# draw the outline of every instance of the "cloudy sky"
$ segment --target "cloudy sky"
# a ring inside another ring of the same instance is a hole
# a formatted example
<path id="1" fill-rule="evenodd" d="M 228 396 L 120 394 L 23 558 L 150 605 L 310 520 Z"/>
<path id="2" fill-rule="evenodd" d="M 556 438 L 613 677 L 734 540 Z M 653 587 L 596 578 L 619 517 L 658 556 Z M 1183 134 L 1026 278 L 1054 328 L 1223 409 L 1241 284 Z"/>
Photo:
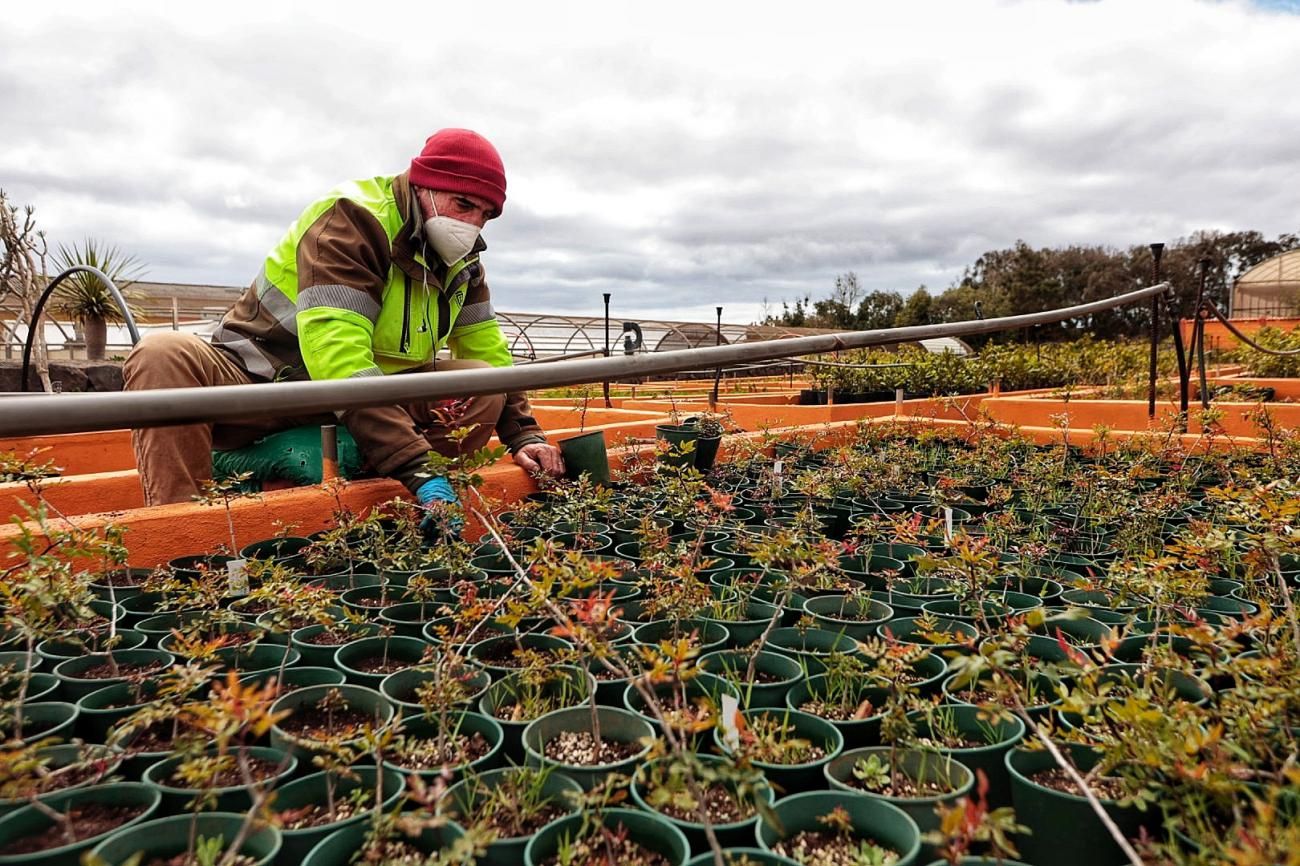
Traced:
<path id="1" fill-rule="evenodd" d="M 496 143 L 506 163 L 510 196 L 503 217 L 487 226 L 488 271 L 498 309 L 597 313 L 602 291 L 613 292 L 615 313 L 712 320 L 716 303 L 737 323 L 759 316 L 763 301 L 827 292 L 836 273 L 854 269 L 868 288 L 945 288 L 979 253 L 1024 239 L 1033 245 L 1146 243 L 1203 228 L 1300 231 L 1300 3 L 1184 0 L 869 2 L 595 2 L 263 3 L 52 3 L 7 14 L 0 42 L 0 184 L 17 202 L 33 204 L 53 243 L 96 237 L 139 256 L 153 280 L 247 284 L 267 250 L 306 204 L 343 179 L 401 171 L 431 131 L 448 125 L 475 128 Z"/>

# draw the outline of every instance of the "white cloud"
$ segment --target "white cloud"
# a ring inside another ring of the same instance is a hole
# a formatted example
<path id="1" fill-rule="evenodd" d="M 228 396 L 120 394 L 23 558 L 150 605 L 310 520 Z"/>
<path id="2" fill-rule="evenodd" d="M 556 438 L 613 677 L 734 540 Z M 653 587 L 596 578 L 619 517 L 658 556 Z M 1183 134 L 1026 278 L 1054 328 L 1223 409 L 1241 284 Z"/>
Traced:
<path id="1" fill-rule="evenodd" d="M 762 299 L 824 294 L 836 273 L 854 268 L 869 288 L 943 287 L 982 251 L 1015 242 L 1128 244 L 1175 237 L 1200 228 L 1255 228 L 1270 234 L 1298 229 L 1293 179 L 1300 173 L 1300 107 L 1291 97 L 1300 73 L 1300 17 L 1240 2 L 1142 0 L 909 3 L 674 3 L 478 3 L 451 23 L 442 7 L 393 3 L 231 4 L 196 12 L 179 3 L 63 4 L 13 20 L 0 63 L 0 184 L 18 201 L 33 203 L 54 241 L 96 236 L 138 254 L 156 279 L 246 283 L 266 250 L 305 204 L 342 179 L 401 170 L 429 132 L 445 124 L 475 127 L 495 141 L 506 159 L 511 191 L 504 218 L 489 227 L 491 277 L 499 308 L 596 313 L 602 291 L 614 292 L 616 313 L 709 318 L 715 303 L 753 316 Z"/>

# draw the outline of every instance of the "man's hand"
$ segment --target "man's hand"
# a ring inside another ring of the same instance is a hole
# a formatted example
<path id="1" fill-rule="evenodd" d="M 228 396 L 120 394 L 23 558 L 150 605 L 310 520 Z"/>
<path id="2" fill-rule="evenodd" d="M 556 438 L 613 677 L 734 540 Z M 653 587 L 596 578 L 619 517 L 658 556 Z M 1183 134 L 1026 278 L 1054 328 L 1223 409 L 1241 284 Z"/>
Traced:
<path id="1" fill-rule="evenodd" d="M 524 446 L 514 453 L 513 460 L 530 474 L 540 470 L 554 477 L 558 477 L 564 474 L 565 468 L 562 456 L 558 447 L 545 443 L 532 443 Z"/>

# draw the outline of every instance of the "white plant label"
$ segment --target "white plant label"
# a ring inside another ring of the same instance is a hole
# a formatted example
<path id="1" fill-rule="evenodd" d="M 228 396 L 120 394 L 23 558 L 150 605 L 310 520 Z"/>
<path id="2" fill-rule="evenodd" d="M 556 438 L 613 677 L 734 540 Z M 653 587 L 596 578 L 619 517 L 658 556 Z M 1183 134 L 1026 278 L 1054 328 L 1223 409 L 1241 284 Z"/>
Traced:
<path id="1" fill-rule="evenodd" d="M 739 702 L 737 697 L 724 693 L 721 697 L 721 711 L 719 723 L 722 728 L 722 744 L 728 752 L 735 752 L 740 747 L 739 732 L 735 724 L 736 715 L 739 711 Z"/>
<path id="2" fill-rule="evenodd" d="M 782 483 L 784 464 L 783 460 L 777 460 L 774 465 L 773 474 L 773 495 L 779 497 L 782 492 Z"/>
<path id="3" fill-rule="evenodd" d="M 246 570 L 246 559 L 236 559 L 227 562 L 226 566 L 228 574 L 228 591 L 231 596 L 246 596 L 249 592 L 249 582 Z"/>
<path id="4" fill-rule="evenodd" d="M 953 535 L 953 511 L 951 507 L 944 507 L 945 534 L 945 543 L 951 542 Z"/>

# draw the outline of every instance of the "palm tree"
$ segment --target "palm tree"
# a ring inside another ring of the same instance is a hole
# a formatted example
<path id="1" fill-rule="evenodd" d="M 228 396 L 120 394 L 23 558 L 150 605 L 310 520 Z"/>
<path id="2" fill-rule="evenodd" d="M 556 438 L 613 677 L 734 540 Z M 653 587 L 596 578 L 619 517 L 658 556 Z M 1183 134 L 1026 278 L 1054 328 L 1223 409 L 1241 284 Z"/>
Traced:
<path id="1" fill-rule="evenodd" d="M 105 285 L 92 274 L 80 272 L 68 278 L 56 292 L 52 300 L 56 311 L 73 319 L 80 327 L 85 338 L 88 360 L 105 360 L 107 322 L 122 322 L 124 318 L 115 300 Z M 81 246 L 60 246 L 54 264 L 59 272 L 79 264 L 97 268 L 113 280 L 129 305 L 133 316 L 142 315 L 134 303 L 138 296 L 127 289 L 144 274 L 143 265 L 133 256 L 124 254 L 115 246 L 101 244 L 88 237 Z"/>

